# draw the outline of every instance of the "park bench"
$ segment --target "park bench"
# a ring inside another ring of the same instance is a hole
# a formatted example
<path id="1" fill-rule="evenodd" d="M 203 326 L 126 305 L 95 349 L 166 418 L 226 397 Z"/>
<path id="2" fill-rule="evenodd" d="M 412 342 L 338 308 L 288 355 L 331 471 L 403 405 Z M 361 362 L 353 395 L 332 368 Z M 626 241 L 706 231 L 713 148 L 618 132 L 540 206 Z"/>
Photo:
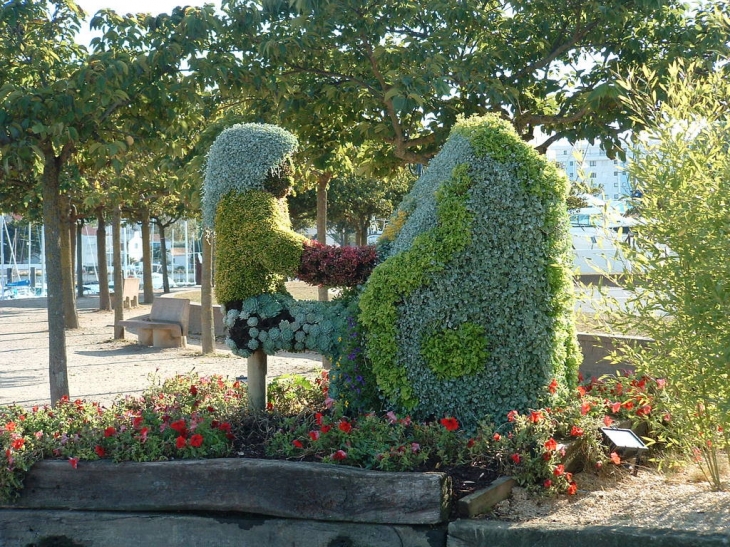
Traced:
<path id="1" fill-rule="evenodd" d="M 166 298 L 158 298 L 154 301 L 149 315 L 127 320 L 120 321 L 116 324 L 123 328 L 128 328 L 137 330 L 138 341 L 139 345 L 151 346 L 163 348 L 186 347 L 186 340 L 188 331 L 190 299 Z"/>
<path id="2" fill-rule="evenodd" d="M 123 304 L 123 308 L 130 309 L 133 307 L 138 307 L 139 303 L 139 293 L 140 281 L 138 278 L 131 277 L 123 279 L 123 292 L 122 296 Z M 112 297 L 112 307 L 114 300 Z M 112 291 L 111 295 L 113 295 Z"/>

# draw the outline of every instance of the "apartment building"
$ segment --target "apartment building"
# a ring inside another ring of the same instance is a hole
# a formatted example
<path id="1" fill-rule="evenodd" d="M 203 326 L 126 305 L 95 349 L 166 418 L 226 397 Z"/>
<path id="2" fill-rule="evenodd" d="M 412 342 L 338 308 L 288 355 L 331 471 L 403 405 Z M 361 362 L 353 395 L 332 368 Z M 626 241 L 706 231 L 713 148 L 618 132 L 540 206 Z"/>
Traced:
<path id="1" fill-rule="evenodd" d="M 603 199 L 607 201 L 620 201 L 630 196 L 632 190 L 627 171 L 625 162 L 617 158 L 610 160 L 598 143 L 593 145 L 583 141 L 572 145 L 566 141 L 561 140 L 548 147 L 547 157 L 552 160 L 565 171 L 571 181 L 580 181 L 589 182 L 591 186 L 600 188 L 603 195 Z"/>

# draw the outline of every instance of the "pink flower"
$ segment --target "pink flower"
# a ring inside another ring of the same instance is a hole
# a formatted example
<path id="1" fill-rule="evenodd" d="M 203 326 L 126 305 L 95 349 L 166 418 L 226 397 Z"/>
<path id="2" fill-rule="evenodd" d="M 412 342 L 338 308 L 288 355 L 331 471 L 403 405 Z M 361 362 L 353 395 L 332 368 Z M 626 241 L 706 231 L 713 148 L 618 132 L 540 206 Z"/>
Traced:
<path id="1" fill-rule="evenodd" d="M 512 410 L 508 412 L 507 417 L 507 418 L 509 422 L 513 422 L 519 414 L 516 410 Z"/>
<path id="2" fill-rule="evenodd" d="M 324 402 L 325 406 L 327 409 L 331 409 L 335 401 L 335 400 L 329 397 L 327 397 Z"/>
<path id="3" fill-rule="evenodd" d="M 398 420 L 397 416 L 396 415 L 393 411 L 389 411 L 386 415 L 390 424 L 396 423 Z"/>
<path id="4" fill-rule="evenodd" d="M 413 453 L 416 453 L 420 451 L 420 444 L 415 442 L 412 442 L 411 445 L 411 449 Z"/>
<path id="5" fill-rule="evenodd" d="M 613 423 L 614 420 L 610 417 L 607 415 L 605 415 L 603 419 L 603 422 L 606 427 L 610 427 Z"/>
<path id="6" fill-rule="evenodd" d="M 314 430 L 309 432 L 309 436 L 312 441 L 316 441 L 319 440 L 320 436 L 320 431 L 319 431 Z"/>

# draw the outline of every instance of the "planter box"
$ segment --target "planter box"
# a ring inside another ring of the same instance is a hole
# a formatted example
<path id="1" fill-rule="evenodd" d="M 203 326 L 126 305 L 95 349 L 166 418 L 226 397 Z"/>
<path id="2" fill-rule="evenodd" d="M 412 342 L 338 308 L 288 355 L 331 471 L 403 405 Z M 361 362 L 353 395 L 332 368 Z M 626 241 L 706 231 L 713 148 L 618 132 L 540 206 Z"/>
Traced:
<path id="1" fill-rule="evenodd" d="M 450 498 L 450 480 L 444 473 L 397 473 L 370 471 L 342 466 L 312 463 L 248 459 L 211 459 L 140 463 L 132 462 L 115 463 L 108 461 L 80 462 L 76 470 L 66 461 L 45 460 L 35 465 L 26 478 L 21 496 L 6 508 L 43 509 L 66 509 L 86 511 L 211 511 L 248 513 L 288 518 L 384 524 L 437 524 L 448 520 Z"/>

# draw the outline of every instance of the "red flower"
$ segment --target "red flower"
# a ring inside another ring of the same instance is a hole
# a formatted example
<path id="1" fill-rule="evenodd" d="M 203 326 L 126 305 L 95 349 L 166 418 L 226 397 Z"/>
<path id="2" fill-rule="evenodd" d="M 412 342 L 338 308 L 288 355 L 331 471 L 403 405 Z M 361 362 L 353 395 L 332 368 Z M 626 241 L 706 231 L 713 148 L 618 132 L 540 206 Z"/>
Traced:
<path id="1" fill-rule="evenodd" d="M 273 403 L 269 402 L 267 402 L 266 409 L 270 411 L 274 409 L 274 407 Z"/>
<path id="2" fill-rule="evenodd" d="M 181 449 L 185 447 L 187 443 L 185 437 L 183 436 L 179 436 L 176 440 L 176 447 L 177 449 Z"/>
<path id="3" fill-rule="evenodd" d="M 638 408 L 636 412 L 636 415 L 640 417 L 649 415 L 652 409 L 651 405 L 646 404 Z"/>
<path id="4" fill-rule="evenodd" d="M 542 459 L 545 461 L 550 461 L 552 457 L 552 454 L 549 452 L 544 452 L 542 456 Z"/>
<path id="5" fill-rule="evenodd" d="M 319 412 L 318 411 L 315 415 L 315 419 L 316 425 L 321 426 L 323 421 L 323 414 Z"/>
<path id="6" fill-rule="evenodd" d="M 104 431 L 104 436 L 106 437 L 110 437 L 116 434 L 116 430 L 115 428 L 110 426 L 111 427 L 107 427 Z"/>
<path id="7" fill-rule="evenodd" d="M 493 438 L 494 441 L 499 442 L 501 439 L 501 435 L 498 433 L 494 433 Z"/>
<path id="8" fill-rule="evenodd" d="M 549 451 L 553 451 L 557 449 L 557 442 L 552 438 L 549 439 L 549 440 L 544 443 L 544 447 Z"/>
<path id="9" fill-rule="evenodd" d="M 133 422 L 133 427 L 136 429 L 140 427 L 143 421 L 143 418 L 141 417 L 134 417 Z"/>
<path id="10" fill-rule="evenodd" d="M 613 423 L 613 419 L 607 415 L 605 415 L 603 419 L 603 422 L 606 427 L 610 427 Z"/>
<path id="11" fill-rule="evenodd" d="M 472 448 L 475 444 L 475 440 L 472 438 L 470 438 L 467 443 L 467 448 Z"/>
<path id="12" fill-rule="evenodd" d="M 321 428 L 321 433 L 324 434 L 328 433 L 331 429 L 331 426 L 329 425 L 322 425 Z"/>
<path id="13" fill-rule="evenodd" d="M 199 434 L 196 434 L 191 436 L 190 441 L 190 445 L 193 447 L 197 448 L 201 446 L 202 446 L 204 440 L 203 436 Z"/>
<path id="14" fill-rule="evenodd" d="M 319 431 L 314 430 L 309 432 L 309 436 L 312 441 L 316 441 L 319 439 L 320 435 L 320 431 Z"/>
<path id="15" fill-rule="evenodd" d="M 529 417 L 529 421 L 532 423 L 539 423 L 543 418 L 543 414 L 539 411 L 532 411 Z"/>
<path id="16" fill-rule="evenodd" d="M 292 441 L 293 446 L 299 449 L 301 449 L 303 448 L 303 444 L 297 439 L 296 439 Z"/>
<path id="17" fill-rule="evenodd" d="M 656 385 L 659 390 L 663 389 L 666 387 L 666 383 L 667 383 L 666 379 L 660 378 L 656 380 Z"/>
<path id="18" fill-rule="evenodd" d="M 574 482 L 572 482 L 568 487 L 567 491 L 566 491 L 568 495 L 575 495 L 577 491 L 577 484 Z"/>
<path id="19" fill-rule="evenodd" d="M 96 445 L 94 449 L 96 451 L 95 452 L 99 458 L 104 458 L 106 454 L 105 450 L 102 446 L 98 445 Z"/>
<path id="20" fill-rule="evenodd" d="M 73 469 L 77 469 L 78 463 L 78 458 L 73 457 L 69 457 L 69 462 Z"/>
<path id="21" fill-rule="evenodd" d="M 352 430 L 352 425 L 350 423 L 345 420 L 341 420 L 338 425 L 339 430 L 343 431 L 344 433 L 348 433 Z"/>
<path id="22" fill-rule="evenodd" d="M 617 453 L 615 452 L 611 452 L 610 457 L 611 461 L 616 465 L 620 465 L 621 461 L 621 459 Z"/>
<path id="23" fill-rule="evenodd" d="M 612 413 L 616 414 L 620 412 L 621 407 L 621 403 L 619 402 L 615 402 L 611 403 L 607 403 Z"/>
<path id="24" fill-rule="evenodd" d="M 5 430 L 9 432 L 14 432 L 16 429 L 16 425 L 15 423 L 11 421 L 12 422 L 8 422 L 5 427 Z"/>
<path id="25" fill-rule="evenodd" d="M 583 435 L 584 433 L 583 429 L 577 426 L 573 425 L 570 432 L 570 435 L 574 437 L 579 437 Z"/>
<path id="26" fill-rule="evenodd" d="M 622 405 L 625 409 L 629 411 L 633 409 L 634 408 L 634 404 L 633 401 L 632 401 L 628 400 L 630 401 L 625 401 Z"/>
<path id="27" fill-rule="evenodd" d="M 341 461 L 347 458 L 347 454 L 346 452 L 342 450 L 337 450 L 331 457 L 333 460 L 337 461 Z"/>
<path id="28" fill-rule="evenodd" d="M 546 479 L 543 484 L 544 488 L 549 488 L 552 486 L 552 482 L 550 479 Z"/>
<path id="29" fill-rule="evenodd" d="M 617 396 L 621 395 L 623 391 L 623 386 L 621 383 L 617 383 L 614 388 L 613 393 Z"/>
<path id="30" fill-rule="evenodd" d="M 513 422 L 519 414 L 516 410 L 512 410 L 508 412 L 507 417 L 507 418 L 509 422 Z"/>
<path id="31" fill-rule="evenodd" d="M 25 441 L 23 438 L 17 438 L 12 441 L 11 447 L 16 450 L 20 450 L 24 445 Z"/>
<path id="32" fill-rule="evenodd" d="M 196 386 L 195 385 L 191 385 L 189 389 L 190 394 L 194 396 L 197 396 L 198 392 L 198 390 Z"/>
<path id="33" fill-rule="evenodd" d="M 591 403 L 590 402 L 586 402 L 582 404 L 580 409 L 581 415 L 585 415 L 586 414 L 590 411 L 591 407 Z"/>
<path id="34" fill-rule="evenodd" d="M 440 424 L 445 427 L 447 431 L 455 431 L 459 429 L 459 424 L 456 418 L 452 417 L 445 417 L 440 420 Z"/>
<path id="35" fill-rule="evenodd" d="M 555 394 L 557 390 L 558 386 L 558 383 L 556 379 L 552 379 L 551 383 L 548 385 L 548 389 L 551 394 Z"/>
<path id="36" fill-rule="evenodd" d="M 187 431 L 185 419 L 181 419 L 177 421 L 170 424 L 170 427 L 174 430 L 180 434 L 180 436 L 185 436 Z"/>
<path id="37" fill-rule="evenodd" d="M 209 413 L 213 413 L 215 412 L 215 408 L 213 406 L 209 406 L 208 405 L 207 410 Z"/>
<path id="38" fill-rule="evenodd" d="M 564 474 L 565 470 L 564 469 L 564 465 L 562 464 L 557 464 L 553 471 L 553 475 L 557 477 L 558 477 Z"/>
<path id="39" fill-rule="evenodd" d="M 521 458 L 520 454 L 516 453 L 510 456 L 511 460 L 516 464 L 520 464 L 521 460 Z"/>
<path id="40" fill-rule="evenodd" d="M 586 389 L 582 386 L 578 386 L 577 389 L 579 397 L 583 398 L 586 394 Z"/>

